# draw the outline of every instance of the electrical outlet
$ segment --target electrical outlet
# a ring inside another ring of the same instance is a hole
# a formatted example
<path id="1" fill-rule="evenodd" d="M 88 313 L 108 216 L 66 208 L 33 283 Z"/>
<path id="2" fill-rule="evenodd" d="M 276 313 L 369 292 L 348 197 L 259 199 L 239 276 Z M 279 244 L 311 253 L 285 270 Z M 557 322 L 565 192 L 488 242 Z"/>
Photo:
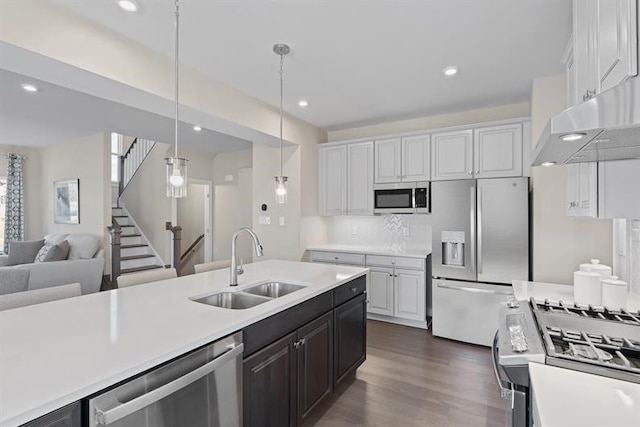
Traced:
<path id="1" fill-rule="evenodd" d="M 353 235 L 358 235 L 358 227 L 356 226 L 352 226 L 351 233 Z"/>

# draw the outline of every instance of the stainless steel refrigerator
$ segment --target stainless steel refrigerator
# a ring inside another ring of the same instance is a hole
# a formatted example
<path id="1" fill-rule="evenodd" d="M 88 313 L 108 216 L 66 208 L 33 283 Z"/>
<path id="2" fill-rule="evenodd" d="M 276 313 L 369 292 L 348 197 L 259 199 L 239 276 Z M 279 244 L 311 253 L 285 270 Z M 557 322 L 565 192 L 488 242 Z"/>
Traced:
<path id="1" fill-rule="evenodd" d="M 497 179 L 464 180 L 431 182 L 432 227 L 433 315 L 433 335 L 489 346 L 498 327 L 498 305 L 511 294 L 511 280 L 529 280 L 529 233 L 528 178 L 501 178 Z"/>

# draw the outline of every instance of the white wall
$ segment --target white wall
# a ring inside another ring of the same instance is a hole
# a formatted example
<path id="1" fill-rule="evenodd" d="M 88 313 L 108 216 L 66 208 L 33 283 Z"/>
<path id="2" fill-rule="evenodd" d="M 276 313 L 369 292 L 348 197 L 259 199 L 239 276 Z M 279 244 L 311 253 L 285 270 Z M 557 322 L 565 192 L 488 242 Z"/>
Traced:
<path id="1" fill-rule="evenodd" d="M 237 185 L 238 176 L 237 175 L 237 171 L 243 168 L 251 168 L 253 164 L 253 149 L 248 149 L 246 150 L 240 150 L 236 151 L 219 153 L 215 158 L 213 162 L 213 180 L 216 185 Z M 231 174 L 232 180 L 230 181 L 226 181 L 225 177 Z"/>
<path id="2" fill-rule="evenodd" d="M 200 235 L 205 234 L 205 204 L 210 202 L 206 198 L 207 186 L 202 184 L 189 183 L 187 189 L 188 197 L 177 199 L 177 214 L 179 219 L 178 223 L 182 228 L 182 235 L 181 249 L 183 255 L 190 246 Z M 191 256 L 185 265 L 181 264 L 181 274 L 193 274 L 193 265 L 203 263 L 204 261 L 204 241 Z"/>
<path id="3" fill-rule="evenodd" d="M 566 78 L 564 74 L 556 75 L 534 79 L 532 84 L 531 99 L 531 111 L 532 149 L 537 146 L 538 140 L 548 121 L 552 116 L 565 109 L 567 105 L 566 94 Z"/>
<path id="4" fill-rule="evenodd" d="M 76 233 L 81 232 L 93 234 L 102 237 L 105 249 L 109 242 L 106 227 L 111 225 L 110 147 L 110 135 L 106 133 L 100 133 L 80 138 L 63 144 L 42 148 L 40 152 L 40 168 L 38 172 L 40 180 L 40 202 L 37 208 L 40 216 L 40 235 L 51 233 Z M 55 224 L 54 219 L 54 207 L 53 186 L 55 181 L 79 178 L 80 224 Z M 106 271 L 110 270 L 110 254 L 107 249 L 106 254 Z"/>
<path id="5" fill-rule="evenodd" d="M 519 103 L 496 107 L 477 109 L 447 114 L 435 115 L 412 119 L 385 123 L 374 125 L 334 131 L 328 133 L 328 141 L 338 141 L 362 138 L 375 137 L 392 134 L 408 132 L 414 132 L 445 127 L 463 125 L 516 118 L 527 117 L 530 115 L 530 107 L 528 103 Z"/>
<path id="6" fill-rule="evenodd" d="M 13 45 L 140 90 L 145 93 L 171 100 L 174 95 L 172 91 L 173 59 L 145 47 L 52 3 L 32 2 L 0 2 L 0 15 L 12 17 L 4 21 L 0 29 L 0 39 Z M 326 141 L 326 132 L 285 113 L 284 120 L 284 139 L 300 145 L 291 165 L 293 171 L 284 173 L 296 178 L 290 187 L 293 201 L 278 210 L 291 219 L 291 225 L 280 229 L 280 234 L 267 233 L 264 239 L 265 246 L 290 259 L 299 259 L 307 242 L 315 235 L 312 230 L 306 230 L 307 225 L 317 221 L 317 143 Z M 186 66 L 181 66 L 181 104 L 186 109 L 192 109 L 276 137 L 279 133 L 278 109 L 198 71 Z M 260 159 L 272 180 L 279 163 L 279 156 L 267 156 Z M 253 201 L 255 218 L 260 200 L 266 200 L 262 192 L 257 192 Z M 267 175 L 256 173 L 254 179 L 264 179 Z"/>

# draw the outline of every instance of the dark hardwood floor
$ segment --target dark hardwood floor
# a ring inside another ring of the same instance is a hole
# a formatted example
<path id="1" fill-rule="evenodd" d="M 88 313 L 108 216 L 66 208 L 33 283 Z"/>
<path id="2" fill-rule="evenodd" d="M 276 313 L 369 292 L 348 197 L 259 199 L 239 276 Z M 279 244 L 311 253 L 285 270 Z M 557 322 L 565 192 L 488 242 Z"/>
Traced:
<path id="1" fill-rule="evenodd" d="M 370 320 L 367 324 L 367 360 L 358 370 L 355 378 L 340 387 L 332 398 L 316 410 L 305 426 L 382 426 L 386 427 L 399 426 L 475 427 L 488 426 L 505 426 L 507 402 L 500 399 L 491 361 L 490 349 L 434 337 L 429 331 Z"/>

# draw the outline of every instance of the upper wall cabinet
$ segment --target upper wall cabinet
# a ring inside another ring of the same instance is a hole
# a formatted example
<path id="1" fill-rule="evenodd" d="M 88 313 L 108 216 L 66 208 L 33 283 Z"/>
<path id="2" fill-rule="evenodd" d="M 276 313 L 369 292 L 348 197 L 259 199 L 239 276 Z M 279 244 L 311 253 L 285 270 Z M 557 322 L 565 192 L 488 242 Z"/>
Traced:
<path id="1" fill-rule="evenodd" d="M 347 210 L 347 145 L 339 145 L 341 146 L 319 147 L 319 154 L 320 161 L 319 170 L 319 198 L 321 214 L 326 215 L 334 215 L 345 214 Z"/>
<path id="2" fill-rule="evenodd" d="M 473 147 L 472 140 L 473 134 L 472 130 L 457 131 L 437 133 L 432 134 L 432 153 L 431 157 L 432 165 L 432 181 L 444 180 L 469 179 L 473 177 Z"/>
<path id="3" fill-rule="evenodd" d="M 319 168 L 319 197 L 320 211 L 322 215 L 341 215 L 345 214 L 360 215 L 371 215 L 373 211 L 373 142 L 365 142 L 361 143 L 337 145 L 319 148 L 320 163 Z"/>
<path id="4" fill-rule="evenodd" d="M 572 73 L 570 82 L 575 88 L 575 98 L 570 101 L 572 105 L 586 100 L 620 83 L 626 79 L 638 74 L 638 33 L 637 0 L 574 0 L 573 44 L 573 57 L 572 66 L 576 69 Z"/>
<path id="5" fill-rule="evenodd" d="M 405 137 L 381 140 L 375 141 L 375 183 L 388 183 L 418 181 L 430 181 L 430 137 L 426 135 Z"/>
<path id="6" fill-rule="evenodd" d="M 474 129 L 474 176 L 477 178 L 488 178 L 522 176 L 522 123 Z"/>

